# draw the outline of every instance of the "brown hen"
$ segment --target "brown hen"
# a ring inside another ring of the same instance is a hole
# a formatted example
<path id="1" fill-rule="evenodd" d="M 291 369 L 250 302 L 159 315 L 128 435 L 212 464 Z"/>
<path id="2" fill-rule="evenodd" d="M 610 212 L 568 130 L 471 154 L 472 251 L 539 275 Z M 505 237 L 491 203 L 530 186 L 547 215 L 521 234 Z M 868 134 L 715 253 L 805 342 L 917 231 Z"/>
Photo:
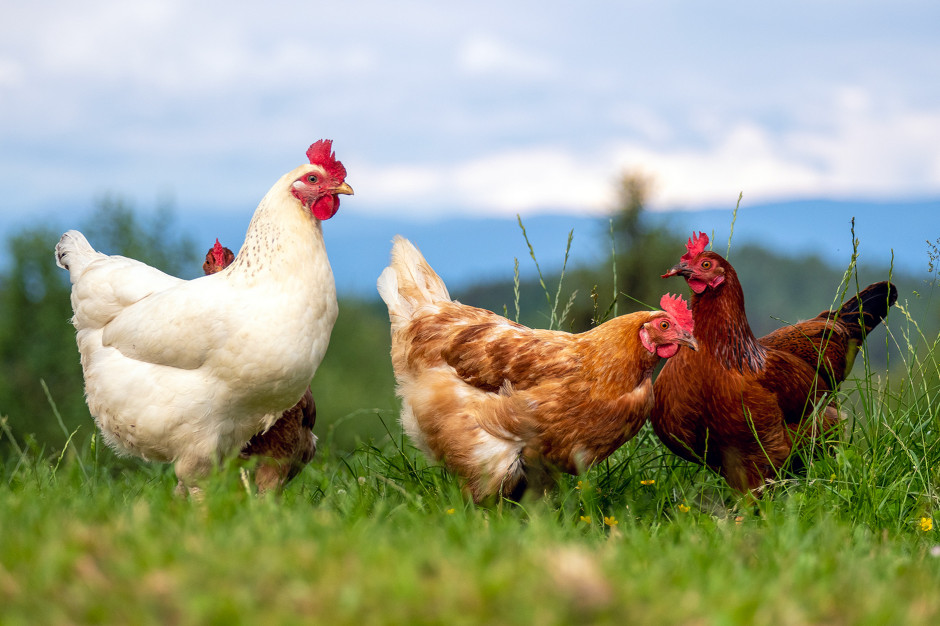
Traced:
<path id="1" fill-rule="evenodd" d="M 684 276 L 692 291 L 691 305 L 699 351 L 683 351 L 668 361 L 657 378 L 651 422 L 656 434 L 669 449 L 685 459 L 706 464 L 721 473 L 731 486 L 742 492 L 756 489 L 777 476 L 797 445 L 812 445 L 826 432 L 839 427 L 842 417 L 827 397 L 850 373 L 859 346 L 884 317 L 897 298 L 897 287 L 886 282 L 871 284 L 836 310 L 825 310 L 813 319 L 786 326 L 758 339 L 753 333 L 746 318 L 743 291 L 733 266 L 721 256 L 705 249 L 709 238 L 703 232 L 688 241 L 686 255 L 662 277 Z M 795 454 L 790 468 L 801 471 L 800 458 Z"/>
<path id="2" fill-rule="evenodd" d="M 379 278 L 378 289 L 389 310 L 392 339 L 391 357 L 402 402 L 401 423 L 413 442 L 433 460 L 440 460 L 459 477 L 476 502 L 498 494 L 517 500 L 530 483 L 544 484 L 557 470 L 576 474 L 603 460 L 634 435 L 646 420 L 652 405 L 652 370 L 660 359 L 674 356 L 683 345 L 695 348 L 689 311 L 682 298 L 664 297 L 661 304 L 667 311 L 642 311 L 618 317 L 582 334 L 528 328 L 493 313 L 452 301 L 444 284 L 411 242 L 396 236 L 392 250 L 392 261 Z"/>

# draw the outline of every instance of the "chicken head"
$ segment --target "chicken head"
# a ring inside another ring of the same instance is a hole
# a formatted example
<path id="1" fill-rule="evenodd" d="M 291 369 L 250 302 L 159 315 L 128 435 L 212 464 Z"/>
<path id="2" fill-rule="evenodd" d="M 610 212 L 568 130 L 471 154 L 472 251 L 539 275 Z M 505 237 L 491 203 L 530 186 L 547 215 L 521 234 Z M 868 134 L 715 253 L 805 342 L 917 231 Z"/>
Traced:
<path id="1" fill-rule="evenodd" d="M 693 350 L 698 350 L 698 345 L 693 335 L 694 326 L 692 316 L 687 304 L 680 296 L 672 296 L 666 293 L 661 299 L 660 303 L 663 313 L 653 318 L 642 326 L 639 334 L 641 342 L 648 351 L 662 358 L 668 358 L 676 354 L 680 345 L 684 345 Z"/>
<path id="2" fill-rule="evenodd" d="M 311 165 L 300 176 L 291 183 L 291 192 L 316 219 L 323 221 L 331 218 L 338 210 L 340 203 L 339 194 L 353 195 L 353 190 L 344 180 L 347 172 L 341 162 L 335 159 L 335 154 L 331 150 L 331 140 L 320 140 L 310 146 L 307 153 Z"/>
<path id="3" fill-rule="evenodd" d="M 679 262 L 661 277 L 683 276 L 694 293 L 701 294 L 707 288 L 716 288 L 725 281 L 724 259 L 716 253 L 704 249 L 709 244 L 709 238 L 704 232 L 700 232 L 697 236 L 693 235 L 686 244 L 687 252 L 681 257 Z"/>

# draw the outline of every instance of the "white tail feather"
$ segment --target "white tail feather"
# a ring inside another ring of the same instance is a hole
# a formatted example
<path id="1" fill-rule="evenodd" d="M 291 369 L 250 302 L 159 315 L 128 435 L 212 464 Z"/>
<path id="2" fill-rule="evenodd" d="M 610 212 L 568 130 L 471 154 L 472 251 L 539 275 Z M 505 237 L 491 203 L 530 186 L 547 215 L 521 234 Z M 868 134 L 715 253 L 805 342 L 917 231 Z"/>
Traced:
<path id="1" fill-rule="evenodd" d="M 92 261 L 105 255 L 94 250 L 82 233 L 76 230 L 69 230 L 63 234 L 55 248 L 55 258 L 58 266 L 69 271 L 72 283 L 81 275 L 87 265 Z"/>
<path id="2" fill-rule="evenodd" d="M 445 284 L 429 265 L 419 250 L 409 241 L 397 234 L 393 240 L 390 265 L 382 271 L 377 283 L 378 292 L 387 305 L 393 329 L 398 325 L 411 319 L 416 309 L 422 305 L 451 300 Z"/>

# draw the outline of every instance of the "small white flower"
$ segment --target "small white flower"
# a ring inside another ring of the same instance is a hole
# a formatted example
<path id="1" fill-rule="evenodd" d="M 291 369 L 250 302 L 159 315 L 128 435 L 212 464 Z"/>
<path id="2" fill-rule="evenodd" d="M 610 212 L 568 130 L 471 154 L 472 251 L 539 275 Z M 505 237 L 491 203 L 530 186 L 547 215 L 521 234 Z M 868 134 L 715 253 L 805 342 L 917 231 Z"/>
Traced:
<path id="1" fill-rule="evenodd" d="M 359 476 L 357 480 L 360 485 L 364 485 L 366 482 L 366 478 L 362 476 Z"/>
<path id="2" fill-rule="evenodd" d="M 935 557 L 940 558 L 940 545 L 935 545 L 931 547 L 930 552 L 931 556 Z"/>
<path id="3" fill-rule="evenodd" d="M 344 495 L 347 493 L 345 489 L 338 489 L 337 492 L 338 495 Z"/>

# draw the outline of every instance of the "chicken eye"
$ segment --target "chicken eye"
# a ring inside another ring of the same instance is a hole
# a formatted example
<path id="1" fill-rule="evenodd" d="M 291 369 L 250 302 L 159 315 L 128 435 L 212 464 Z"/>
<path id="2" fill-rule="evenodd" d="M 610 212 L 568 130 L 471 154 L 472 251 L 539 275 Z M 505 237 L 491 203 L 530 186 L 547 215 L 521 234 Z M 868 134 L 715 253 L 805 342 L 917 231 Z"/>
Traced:
<path id="1" fill-rule="evenodd" d="M 711 267 L 711 263 L 709 260 L 705 260 L 701 263 L 701 267 L 704 269 L 708 269 Z"/>
<path id="2" fill-rule="evenodd" d="M 668 330 L 668 329 L 670 325 L 668 321 L 664 320 L 662 320 L 659 325 L 662 331 L 663 330 Z"/>
<path id="3" fill-rule="evenodd" d="M 318 183 L 318 179 L 316 175 L 312 174 L 307 177 L 307 181 L 312 184 Z"/>

